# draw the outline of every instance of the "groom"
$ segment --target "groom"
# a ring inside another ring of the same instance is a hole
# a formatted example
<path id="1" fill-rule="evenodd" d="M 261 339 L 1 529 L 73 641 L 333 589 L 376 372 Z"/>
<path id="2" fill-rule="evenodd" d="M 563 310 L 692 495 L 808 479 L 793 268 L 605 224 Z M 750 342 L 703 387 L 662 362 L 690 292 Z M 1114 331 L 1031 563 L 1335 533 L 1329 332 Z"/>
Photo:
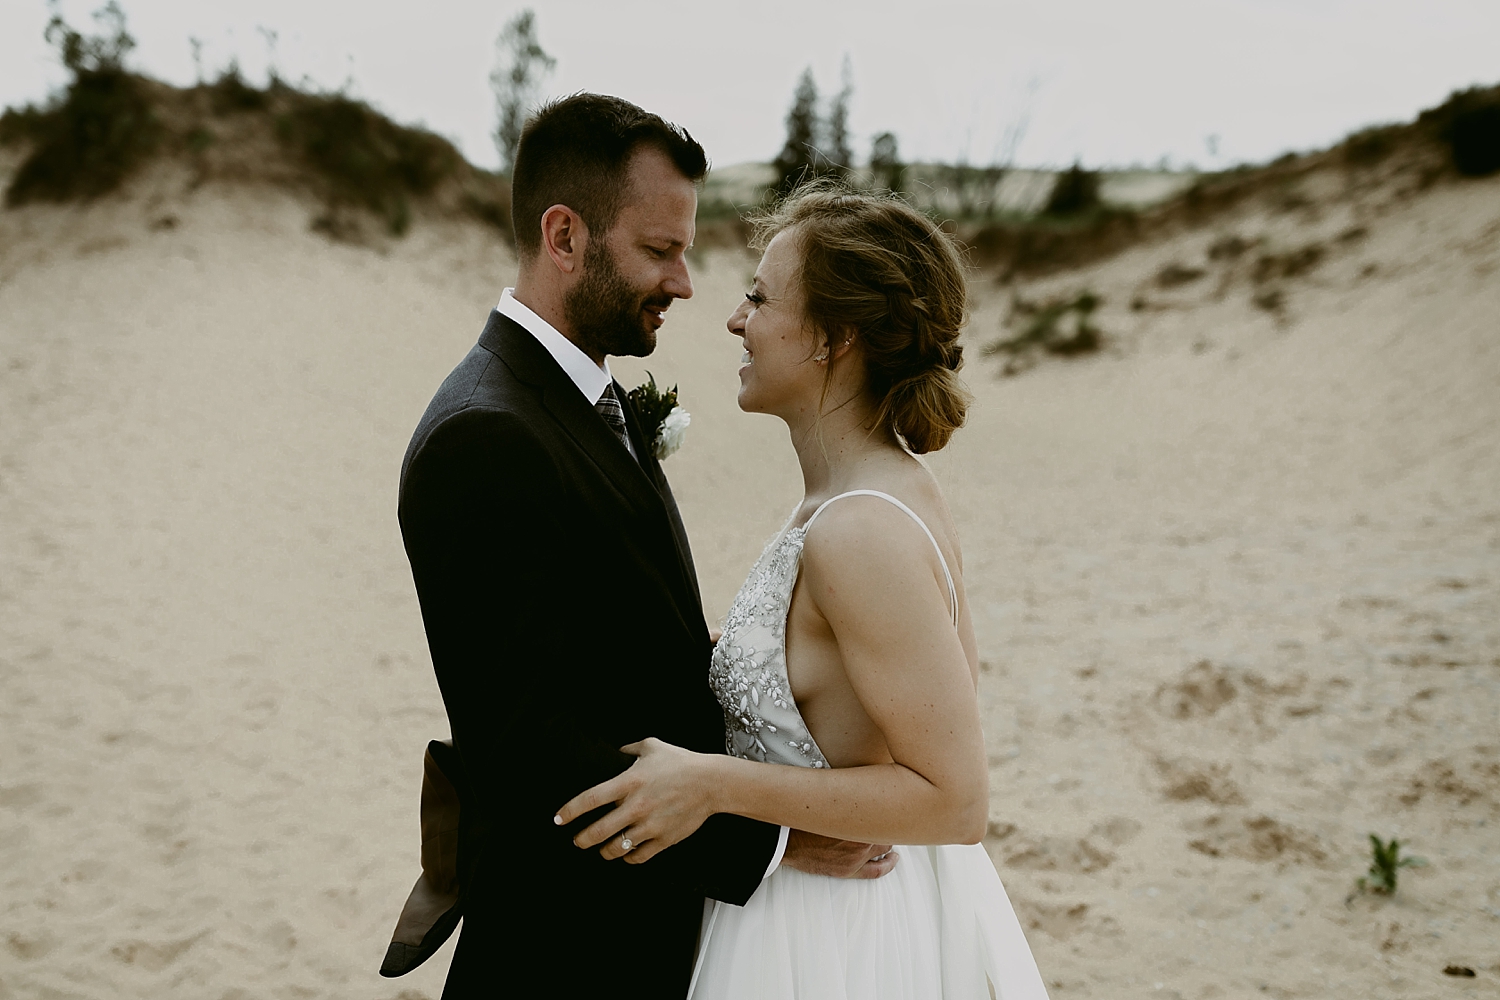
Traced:
<path id="1" fill-rule="evenodd" d="M 697 186 L 708 170 L 704 151 L 685 131 L 619 98 L 582 93 L 542 107 L 524 130 L 513 171 L 513 214 L 520 271 L 516 287 L 505 292 L 475 346 L 439 389 L 413 436 L 402 470 L 399 515 L 438 681 L 468 788 L 466 825 L 476 831 L 475 866 L 463 887 L 463 925 L 443 997 L 547 996 L 682 997 L 687 991 L 705 896 L 742 905 L 778 863 L 838 877 L 878 877 L 890 869 L 882 847 L 831 841 L 728 815 L 713 816 L 697 833 L 643 865 L 609 862 L 569 840 L 592 816 L 564 831 L 551 818 L 570 797 L 631 765 L 619 746 L 651 736 L 702 752 L 723 752 L 723 716 L 706 682 L 711 646 L 685 529 L 649 438 L 607 365 L 608 355 L 648 356 L 672 301 L 693 295 L 685 255 L 695 233 Z"/>

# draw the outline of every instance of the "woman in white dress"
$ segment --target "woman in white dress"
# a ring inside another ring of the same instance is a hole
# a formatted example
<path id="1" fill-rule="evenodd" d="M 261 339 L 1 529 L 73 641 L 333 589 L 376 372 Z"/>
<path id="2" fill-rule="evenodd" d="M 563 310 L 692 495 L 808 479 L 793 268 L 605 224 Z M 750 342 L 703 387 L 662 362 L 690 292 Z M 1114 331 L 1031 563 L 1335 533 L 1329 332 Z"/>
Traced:
<path id="1" fill-rule="evenodd" d="M 715 812 L 734 813 L 836 839 L 898 846 L 895 869 L 880 879 L 842 881 L 778 867 L 743 908 L 709 901 L 690 995 L 705 1000 L 854 1000 L 1045 1000 L 1046 993 L 1019 925 L 981 842 L 988 822 L 988 771 L 976 695 L 978 660 L 956 535 L 940 488 L 918 455 L 943 447 L 964 418 L 969 396 L 957 378 L 967 294 L 959 254 L 948 236 L 900 200 L 819 186 L 803 190 L 758 223 L 756 245 L 765 251 L 751 290 L 727 323 L 743 343 L 739 406 L 785 420 L 803 472 L 806 498 L 766 549 L 734 602 L 713 655 L 709 679 L 725 711 L 728 755 L 695 754 L 653 739 L 624 748 L 640 758 L 627 772 L 572 799 L 558 814 L 562 824 L 610 802 L 617 806 L 574 838 L 577 845 L 638 865 L 685 837 Z"/>

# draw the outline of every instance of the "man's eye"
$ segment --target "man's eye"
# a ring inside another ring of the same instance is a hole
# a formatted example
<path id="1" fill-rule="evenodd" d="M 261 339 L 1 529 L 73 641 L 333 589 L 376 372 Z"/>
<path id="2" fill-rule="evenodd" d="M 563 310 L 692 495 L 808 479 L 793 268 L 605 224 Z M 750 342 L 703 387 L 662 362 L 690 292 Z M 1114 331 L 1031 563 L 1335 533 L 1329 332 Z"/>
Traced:
<path id="1" fill-rule="evenodd" d="M 664 248 L 648 247 L 648 251 L 654 258 L 662 259 L 666 257 L 668 253 L 668 250 Z"/>

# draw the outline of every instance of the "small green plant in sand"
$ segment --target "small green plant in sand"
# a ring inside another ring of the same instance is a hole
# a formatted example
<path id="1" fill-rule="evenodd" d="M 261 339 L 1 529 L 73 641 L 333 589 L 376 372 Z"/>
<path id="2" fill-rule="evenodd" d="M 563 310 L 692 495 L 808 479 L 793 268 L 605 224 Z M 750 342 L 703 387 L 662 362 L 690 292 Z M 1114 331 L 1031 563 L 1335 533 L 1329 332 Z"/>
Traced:
<path id="1" fill-rule="evenodd" d="M 1396 890 L 1399 870 L 1408 867 L 1424 867 L 1427 863 L 1423 858 L 1412 856 L 1401 857 L 1401 843 L 1393 837 L 1389 842 L 1383 842 L 1380 837 L 1372 833 L 1369 837 L 1372 850 L 1371 864 L 1367 875 L 1357 880 L 1357 892 L 1367 892 L 1391 896 Z"/>
<path id="2" fill-rule="evenodd" d="M 1018 335 L 991 343 L 984 348 L 985 355 L 1002 354 L 1011 355 L 1013 359 L 1031 354 L 1038 350 L 1061 356 L 1073 356 L 1098 351 L 1102 345 L 1103 333 L 1091 320 L 1102 299 L 1093 291 L 1084 291 L 1074 295 L 1066 296 L 1042 303 L 1034 303 L 1018 298 L 1012 302 L 1012 319 L 1019 317 L 1025 319 L 1025 325 Z M 1008 364 L 1005 372 L 1013 374 L 1025 366 Z"/>

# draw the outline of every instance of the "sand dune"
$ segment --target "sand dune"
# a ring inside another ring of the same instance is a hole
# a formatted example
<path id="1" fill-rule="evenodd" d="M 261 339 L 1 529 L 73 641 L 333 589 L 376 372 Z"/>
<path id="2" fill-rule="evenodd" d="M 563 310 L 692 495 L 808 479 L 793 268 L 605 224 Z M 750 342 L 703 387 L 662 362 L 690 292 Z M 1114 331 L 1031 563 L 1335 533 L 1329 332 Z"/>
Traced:
<path id="1" fill-rule="evenodd" d="M 1441 184 L 1409 197 L 1328 195 L 1290 212 L 1249 208 L 1098 265 L 1010 290 L 976 274 L 971 425 L 934 461 L 963 532 L 966 578 L 985 665 L 981 688 L 992 764 L 991 847 L 1056 997 L 1399 997 L 1492 994 L 1500 967 L 1500 277 L 1500 181 Z M 381 251 L 334 245 L 307 229 L 316 206 L 276 192 L 209 185 L 188 193 L 170 175 L 93 206 L 0 212 L 0 997 L 436 997 L 452 947 L 404 981 L 375 976 L 395 914 L 414 874 L 421 746 L 446 730 L 394 517 L 396 475 L 408 435 L 436 384 L 470 345 L 513 267 L 502 244 L 477 228 L 428 221 Z M 736 342 L 721 327 L 754 262 L 727 252 L 697 261 L 698 296 L 673 307 L 657 357 L 615 366 L 622 379 L 678 382 L 694 425 L 668 466 L 693 540 L 709 608 L 724 611 L 747 566 L 799 496 L 796 467 L 779 424 L 735 409 Z M 1004 377 L 976 348 L 996 336 L 1012 290 L 1034 298 L 1086 288 L 1103 295 L 1104 352 Z M 1367 832 L 1400 836 L 1432 865 L 1406 873 L 1396 898 L 1345 898 L 1365 866 Z M 1259 260 L 1318 244 L 1321 256 L 1299 275 L 1255 279 Z M 1256 244 L 1233 260 L 1207 251 L 1230 234 Z M 1161 282 L 1168 263 L 1203 275 Z M 1474 968 L 1474 979 L 1444 976 L 1449 963 Z"/>

